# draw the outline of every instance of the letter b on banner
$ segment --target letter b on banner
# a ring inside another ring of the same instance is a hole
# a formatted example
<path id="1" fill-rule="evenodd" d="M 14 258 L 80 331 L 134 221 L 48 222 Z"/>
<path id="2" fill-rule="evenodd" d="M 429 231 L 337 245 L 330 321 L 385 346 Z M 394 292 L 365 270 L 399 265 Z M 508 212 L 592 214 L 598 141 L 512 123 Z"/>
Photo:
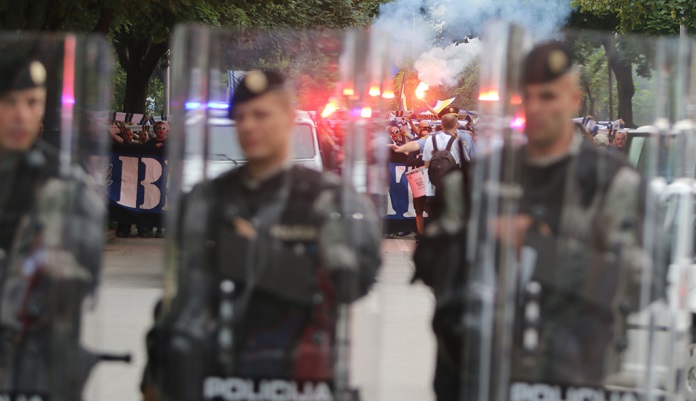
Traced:
<path id="1" fill-rule="evenodd" d="M 112 159 L 112 174 L 109 192 L 111 203 L 136 211 L 161 212 L 166 203 L 165 194 L 166 181 L 164 164 L 164 160 L 156 156 L 144 155 L 121 155 L 113 154 Z"/>

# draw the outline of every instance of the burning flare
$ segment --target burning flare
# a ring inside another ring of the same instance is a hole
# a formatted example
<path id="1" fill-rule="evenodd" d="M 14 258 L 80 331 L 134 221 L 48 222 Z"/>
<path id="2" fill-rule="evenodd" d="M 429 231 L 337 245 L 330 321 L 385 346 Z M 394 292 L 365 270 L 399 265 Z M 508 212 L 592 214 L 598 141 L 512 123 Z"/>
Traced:
<path id="1" fill-rule="evenodd" d="M 429 86 L 424 82 L 420 82 L 415 91 L 416 97 L 419 99 L 424 99 L 425 97 L 425 93 L 429 88 Z"/>
<path id="2" fill-rule="evenodd" d="M 498 91 L 494 90 L 490 90 L 492 91 L 481 92 L 479 98 L 480 101 L 498 101 L 500 100 Z"/>
<path id="3" fill-rule="evenodd" d="M 334 100 L 333 98 L 329 100 L 321 114 L 322 119 L 323 118 L 327 118 L 328 117 L 336 111 L 338 110 L 338 106 L 336 103 L 335 98 Z"/>
<path id="4" fill-rule="evenodd" d="M 384 84 L 383 87 L 384 88 L 381 95 L 383 99 L 394 99 L 395 97 L 394 89 L 394 84 L 393 79 L 389 78 L 388 78 Z"/>

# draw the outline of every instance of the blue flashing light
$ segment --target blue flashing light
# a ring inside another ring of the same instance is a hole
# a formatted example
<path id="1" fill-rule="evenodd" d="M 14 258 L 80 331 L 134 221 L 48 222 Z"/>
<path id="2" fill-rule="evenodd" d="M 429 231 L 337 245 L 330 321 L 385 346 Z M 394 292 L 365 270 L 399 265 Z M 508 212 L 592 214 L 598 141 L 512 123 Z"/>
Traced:
<path id="1" fill-rule="evenodd" d="M 209 102 L 208 105 L 209 108 L 214 109 L 222 110 L 229 109 L 230 105 L 228 103 L 224 102 Z"/>
<path id="2" fill-rule="evenodd" d="M 201 103 L 199 102 L 186 102 L 184 106 L 185 108 L 185 110 L 193 110 L 198 109 L 201 105 Z"/>

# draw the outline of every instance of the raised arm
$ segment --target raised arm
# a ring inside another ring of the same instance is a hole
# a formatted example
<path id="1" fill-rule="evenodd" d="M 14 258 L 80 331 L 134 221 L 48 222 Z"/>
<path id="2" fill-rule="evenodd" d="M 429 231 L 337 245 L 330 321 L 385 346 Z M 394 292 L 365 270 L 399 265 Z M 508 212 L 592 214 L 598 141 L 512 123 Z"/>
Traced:
<path id="1" fill-rule="evenodd" d="M 394 145 L 389 145 L 392 150 L 398 153 L 405 153 L 416 152 L 420 150 L 420 146 L 418 142 L 418 141 L 415 140 L 400 146 Z"/>

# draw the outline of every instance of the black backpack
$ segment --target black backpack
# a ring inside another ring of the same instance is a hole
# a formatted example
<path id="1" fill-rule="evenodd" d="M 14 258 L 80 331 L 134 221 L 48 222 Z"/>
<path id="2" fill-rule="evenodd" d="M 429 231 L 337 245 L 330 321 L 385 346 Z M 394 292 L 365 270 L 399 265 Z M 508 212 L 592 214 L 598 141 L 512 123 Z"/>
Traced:
<path id="1" fill-rule="evenodd" d="M 431 183 L 436 187 L 440 187 L 444 177 L 449 173 L 457 169 L 458 165 L 450 151 L 454 143 L 459 139 L 455 136 L 451 137 L 447 145 L 445 150 L 439 150 L 437 144 L 436 138 L 437 134 L 432 136 L 433 150 L 432 155 L 428 169 L 428 175 Z"/>
<path id="2" fill-rule="evenodd" d="M 408 167 L 411 167 L 416 168 L 424 166 L 424 162 L 422 159 L 422 153 L 420 152 L 409 152 L 406 157 L 406 163 Z"/>

